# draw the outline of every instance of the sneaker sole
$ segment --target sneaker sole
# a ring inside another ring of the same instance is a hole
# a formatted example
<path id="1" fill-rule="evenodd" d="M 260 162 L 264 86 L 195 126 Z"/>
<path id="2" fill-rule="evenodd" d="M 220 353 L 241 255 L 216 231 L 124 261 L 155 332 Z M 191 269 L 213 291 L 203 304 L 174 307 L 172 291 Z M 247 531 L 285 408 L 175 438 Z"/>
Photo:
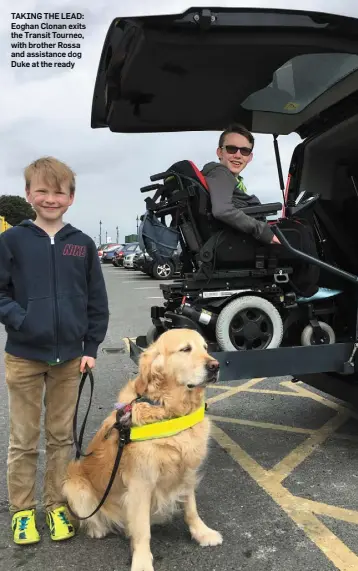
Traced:
<path id="1" fill-rule="evenodd" d="M 60 537 L 54 537 L 51 535 L 52 542 L 53 541 L 63 541 L 67 539 L 69 539 L 75 536 L 75 533 L 72 534 Z"/>
<path id="2" fill-rule="evenodd" d="M 31 540 L 20 540 L 18 541 L 14 539 L 13 540 L 16 545 L 25 545 L 34 544 L 40 542 L 41 538 L 37 538 L 39 539 Z"/>

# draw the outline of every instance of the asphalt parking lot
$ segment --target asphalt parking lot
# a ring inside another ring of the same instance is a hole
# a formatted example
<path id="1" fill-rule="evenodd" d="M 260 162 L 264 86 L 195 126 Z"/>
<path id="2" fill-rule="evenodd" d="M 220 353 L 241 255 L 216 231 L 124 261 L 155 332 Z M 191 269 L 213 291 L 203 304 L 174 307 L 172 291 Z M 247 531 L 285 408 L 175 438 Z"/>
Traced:
<path id="1" fill-rule="evenodd" d="M 201 548 L 191 541 L 181 516 L 165 527 L 154 527 L 152 531 L 152 547 L 155 571 L 182 570 L 192 566 L 198 571 L 254 570 L 259 571 L 305 571 L 358 570 L 358 417 L 341 403 L 300 383 L 294 384 L 284 378 L 264 378 L 219 384 L 208 392 L 209 413 L 214 423 L 209 456 L 197 494 L 199 511 L 206 523 L 223 534 L 224 542 L 221 547 Z M 91 540 L 80 534 L 70 541 L 57 544 L 51 542 L 43 517 L 39 514 L 39 527 L 43 540 L 35 546 L 19 547 L 12 543 L 7 503 L 6 480 L 6 460 L 8 437 L 8 413 L 3 361 L 4 331 L 0 325 L 0 455 L 2 468 L 0 474 L 0 570 L 62 570 L 123 571 L 130 568 L 129 544 L 125 538 L 113 535 L 101 540 Z M 87 442 L 115 403 L 119 388 L 136 373 L 136 367 L 128 357 L 126 338 L 145 333 L 150 324 L 150 305 L 161 302 L 159 283 L 136 272 L 105 266 L 104 271 L 110 300 L 111 318 L 108 334 L 103 346 L 120 352 L 100 353 L 95 373 L 96 389 L 86 435 Z M 40 445 L 38 490 L 40 494 L 44 462 L 44 442 L 42 438 Z"/>

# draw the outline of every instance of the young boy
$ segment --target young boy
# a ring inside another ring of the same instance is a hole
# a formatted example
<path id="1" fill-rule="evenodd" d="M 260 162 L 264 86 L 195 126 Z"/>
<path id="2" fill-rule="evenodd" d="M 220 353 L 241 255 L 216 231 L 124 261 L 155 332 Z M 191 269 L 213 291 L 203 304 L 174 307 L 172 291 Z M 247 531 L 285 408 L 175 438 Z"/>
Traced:
<path id="1" fill-rule="evenodd" d="M 72 445 L 72 424 L 78 391 L 79 377 L 87 365 L 94 368 L 98 346 L 105 338 L 109 316 L 107 294 L 96 248 L 91 238 L 69 224 L 63 223 L 63 216 L 73 202 L 75 191 L 75 175 L 67 165 L 51 157 L 46 157 L 35 161 L 25 169 L 25 187 L 27 199 L 36 212 L 35 222 L 27 220 L 0 235 L 0 321 L 5 325 L 7 336 L 5 351 L 6 380 L 9 398 L 10 435 L 8 457 L 8 490 L 14 540 L 17 544 L 37 543 L 40 539 L 35 520 L 35 483 L 43 389 L 45 394 L 46 467 L 44 485 L 44 501 L 47 522 L 53 540 L 58 541 L 72 537 L 75 532 L 70 522 L 61 491 L 62 483 Z"/>
<path id="2" fill-rule="evenodd" d="M 217 151 L 216 151 L 219 162 L 210 162 L 203 167 L 202 172 L 206 179 L 209 186 L 213 217 L 240 231 L 251 235 L 259 241 L 267 244 L 274 243 L 280 243 L 266 222 L 250 216 L 243 212 L 241 208 L 259 205 L 261 201 L 254 195 L 248 194 L 242 178 L 241 173 L 251 161 L 253 157 L 254 138 L 251 132 L 241 125 L 235 124 L 228 127 L 220 136 Z"/>

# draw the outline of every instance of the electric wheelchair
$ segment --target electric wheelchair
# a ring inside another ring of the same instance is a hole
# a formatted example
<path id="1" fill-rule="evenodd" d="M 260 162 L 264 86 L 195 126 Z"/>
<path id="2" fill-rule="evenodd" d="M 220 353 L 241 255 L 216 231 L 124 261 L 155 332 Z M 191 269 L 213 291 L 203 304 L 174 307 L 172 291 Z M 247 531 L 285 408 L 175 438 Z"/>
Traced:
<path id="1" fill-rule="evenodd" d="M 317 242 L 316 228 L 312 222 L 312 213 L 320 196 L 310 196 L 296 206 L 286 209 L 285 217 L 277 218 L 278 213 L 282 208 L 281 203 L 270 203 L 243 209 L 246 214 L 262 219 L 274 214 L 276 220 L 268 222 L 280 239 L 281 244 L 264 245 L 250 235 L 239 232 L 216 220 L 211 213 L 211 205 L 207 182 L 197 167 L 190 161 L 181 161 L 172 165 L 166 172 L 151 176 L 152 182 L 163 181 L 141 188 L 142 193 L 155 190 L 154 196 L 146 198 L 146 213 L 141 218 L 139 237 L 142 248 L 161 263 L 170 256 L 180 241 L 183 266 L 181 277 L 170 284 L 161 284 L 164 305 L 151 307 L 152 326 L 147 333 L 146 340 L 148 344 L 154 341 L 164 330 L 175 327 L 193 328 L 199 331 L 215 351 L 240 351 L 269 349 L 284 346 L 330 344 L 344 340 L 349 336 L 347 320 L 340 320 L 344 303 L 343 289 L 348 287 L 345 282 L 326 280 L 323 260 L 320 267 L 311 261 L 325 257 Z M 327 276 L 332 277 L 332 265 Z"/>

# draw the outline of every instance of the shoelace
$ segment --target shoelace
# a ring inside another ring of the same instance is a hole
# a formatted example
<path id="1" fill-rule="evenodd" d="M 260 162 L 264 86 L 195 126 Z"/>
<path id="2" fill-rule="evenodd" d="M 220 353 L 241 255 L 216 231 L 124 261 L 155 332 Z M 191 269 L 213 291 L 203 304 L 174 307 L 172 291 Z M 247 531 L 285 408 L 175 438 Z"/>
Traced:
<path id="1" fill-rule="evenodd" d="M 25 516 L 20 518 L 19 531 L 26 531 L 27 526 L 29 519 L 29 517 Z"/>
<path id="2" fill-rule="evenodd" d="M 64 524 L 68 525 L 70 524 L 68 519 L 64 511 L 63 511 L 59 513 L 59 517 Z"/>

